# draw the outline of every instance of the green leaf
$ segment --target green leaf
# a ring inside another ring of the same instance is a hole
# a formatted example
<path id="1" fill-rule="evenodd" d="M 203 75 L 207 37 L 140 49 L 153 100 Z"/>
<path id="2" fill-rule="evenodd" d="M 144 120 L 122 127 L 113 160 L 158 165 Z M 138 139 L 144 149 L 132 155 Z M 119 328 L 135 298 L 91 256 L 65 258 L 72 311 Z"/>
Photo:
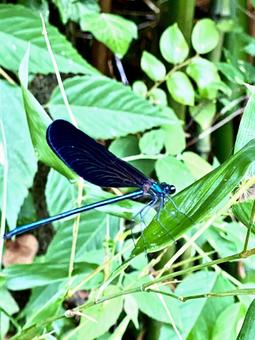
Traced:
<path id="1" fill-rule="evenodd" d="M 235 146 L 235 152 L 239 151 L 239 150 L 251 140 L 255 137 L 255 87 L 251 87 L 254 91 L 250 97 L 245 107 L 239 127 L 236 139 Z"/>
<path id="2" fill-rule="evenodd" d="M 138 329 L 139 329 L 138 317 L 139 313 L 138 305 L 134 297 L 130 294 L 131 295 L 126 295 L 124 298 L 124 310 L 127 315 L 133 322 L 137 330 Z"/>
<path id="3" fill-rule="evenodd" d="M 187 57 L 189 52 L 189 48 L 187 42 L 186 42 L 184 37 L 177 24 L 174 24 L 166 29 L 161 36 L 160 41 L 160 49 L 161 53 L 165 60 L 167 60 L 169 63 L 176 64 L 182 63 Z"/>
<path id="4" fill-rule="evenodd" d="M 251 217 L 254 201 L 253 196 L 251 191 L 251 194 L 248 190 L 247 197 L 248 195 L 248 200 L 239 202 L 237 204 L 233 205 L 232 210 L 234 214 L 235 217 L 246 226 L 248 227 L 249 226 L 251 221 Z M 255 227 L 255 226 L 254 222 L 252 226 L 253 228 L 253 232 Z M 249 193 L 250 195 L 250 197 L 249 198 Z"/>
<path id="5" fill-rule="evenodd" d="M 19 307 L 14 299 L 10 293 L 6 288 L 2 287 L 0 289 L 0 337 L 1 339 L 5 339 L 10 325 L 10 319 L 7 315 L 12 315 L 18 312 L 19 311 Z"/>
<path id="6" fill-rule="evenodd" d="M 121 59 L 126 53 L 132 40 L 137 38 L 137 28 L 135 24 L 131 21 L 117 15 L 112 14 L 108 13 L 91 13 L 83 15 L 80 22 L 82 30 L 91 32 L 95 37 L 98 40 L 103 43 L 115 54 Z"/>
<path id="7" fill-rule="evenodd" d="M 160 225 L 155 217 L 151 224 L 144 230 L 143 239 L 139 240 L 133 253 L 138 254 L 144 251 L 145 247 L 147 252 L 161 249 L 178 238 L 195 224 L 207 217 L 217 212 L 227 197 L 239 184 L 246 174 L 247 170 L 254 160 L 255 156 L 255 140 L 252 140 L 236 154 L 232 156 L 220 166 L 175 196 L 174 201 L 178 208 L 178 212 L 173 206 L 171 201 L 166 203 L 160 214 Z M 146 239 L 146 246 L 144 241 Z M 162 230 L 162 224 L 164 227 Z"/>
<path id="8" fill-rule="evenodd" d="M 172 74 L 172 75 L 168 77 L 166 82 L 169 92 L 175 101 L 184 105 L 189 105 L 193 106 L 194 104 L 194 99 L 195 95 L 193 87 L 191 82 L 184 72 L 180 72 L 182 71 L 177 71 Z"/>
<path id="9" fill-rule="evenodd" d="M 212 166 L 204 159 L 197 154 L 193 152 L 187 151 L 182 154 L 182 158 L 184 162 L 184 163 L 190 171 L 194 178 L 197 179 L 198 179 L 204 176 L 210 172 L 212 171 Z"/>
<path id="10" fill-rule="evenodd" d="M 235 301 L 233 297 L 225 297 L 224 299 L 219 297 L 220 298 L 208 299 L 200 299 L 190 300 L 183 304 L 184 303 L 179 302 L 181 310 L 180 311 L 184 328 L 182 334 L 183 338 L 198 339 L 209 339 L 214 327 L 219 314 Z M 226 278 L 214 272 L 203 271 L 189 275 L 176 289 L 175 293 L 181 296 L 186 295 L 201 294 L 209 292 L 223 292 L 234 288 L 233 284 L 229 282 Z"/>
<path id="11" fill-rule="evenodd" d="M 145 133 L 141 138 L 139 142 L 139 146 L 142 153 L 154 155 L 155 154 L 159 154 L 162 149 L 164 145 L 164 138 L 165 134 L 163 130 L 161 129 L 156 129 L 158 130 L 153 130 Z"/>
<path id="12" fill-rule="evenodd" d="M 57 7 L 60 13 L 61 19 L 64 24 L 66 24 L 69 19 L 72 21 L 79 23 L 80 19 L 84 14 L 92 12 L 99 12 L 100 10 L 99 4 L 98 4 L 96 0 L 77 1 L 55 0 L 53 0 L 53 2 Z"/>
<path id="13" fill-rule="evenodd" d="M 210 19 L 205 19 L 199 20 L 194 27 L 192 33 L 192 44 L 195 50 L 198 54 L 204 54 L 209 52 L 213 50 L 217 45 L 219 41 L 220 36 L 217 27 L 216 23 Z"/>
<path id="14" fill-rule="evenodd" d="M 203 130 L 207 129 L 212 125 L 213 119 L 216 113 L 216 105 L 214 102 L 210 101 L 201 101 L 198 105 L 194 107 L 190 107 L 190 113 L 193 119 L 200 125 Z"/>
<path id="15" fill-rule="evenodd" d="M 14 299 L 10 293 L 6 288 L 1 287 L 0 290 L 0 308 L 7 312 L 10 316 L 11 315 L 18 312 L 19 311 L 19 307 Z"/>
<path id="16" fill-rule="evenodd" d="M 104 250 L 104 244 L 107 224 L 111 222 L 110 237 L 114 238 L 118 230 L 119 225 L 117 219 L 113 217 L 110 218 L 104 213 L 99 211 L 101 209 L 88 212 L 80 215 L 79 231 L 76 249 L 76 261 L 85 261 L 95 263 L 99 263 L 103 260 Z M 50 215 L 54 215 L 64 211 L 72 209 L 76 207 L 76 198 L 78 194 L 76 185 L 71 184 L 66 178 L 60 175 L 56 171 L 51 171 L 48 178 L 46 189 L 46 196 L 47 204 Z M 54 225 L 57 231 L 47 250 L 46 261 L 58 263 L 67 261 L 65 260 L 70 257 L 70 251 L 72 243 L 73 233 L 72 235 L 73 219 L 56 221 Z M 87 199 L 83 204 L 88 204 Z M 98 196 L 95 200 L 101 200 Z"/>
<path id="17" fill-rule="evenodd" d="M 26 317 L 26 322 L 24 328 L 26 328 L 34 324 L 39 323 L 43 320 L 46 320 L 59 314 L 62 309 L 61 307 L 66 294 L 66 281 L 61 283 L 57 283 L 48 285 L 44 287 L 40 287 L 33 289 L 33 290 L 28 303 L 23 311 L 23 312 Z M 47 296 L 47 299 L 44 298 Z"/>
<path id="18" fill-rule="evenodd" d="M 70 331 L 66 339 L 75 339 L 79 340 L 84 339 L 84 335 L 86 334 L 86 340 L 98 339 L 102 335 L 109 330 L 110 327 L 114 325 L 117 321 L 119 317 L 123 307 L 123 296 L 118 297 L 114 298 L 84 310 L 84 312 L 88 317 L 82 318 L 79 326 Z M 104 291 L 104 295 L 107 296 L 119 293 L 119 289 L 115 286 L 108 286 Z"/>
<path id="19" fill-rule="evenodd" d="M 217 66 L 220 72 L 222 72 L 225 77 L 231 82 L 235 84 L 238 84 L 243 85 L 245 80 L 244 78 L 244 74 L 234 65 L 233 64 L 220 62 L 220 63 L 217 64 Z"/>
<path id="20" fill-rule="evenodd" d="M 246 235 L 247 229 L 239 223 L 235 222 L 228 223 L 221 223 L 220 225 L 214 226 L 205 232 L 204 236 L 206 240 L 215 250 L 221 257 L 229 256 L 234 253 L 241 252 L 243 248 L 243 244 Z M 252 242 L 253 237 L 251 237 Z"/>
<path id="21" fill-rule="evenodd" d="M 159 88 L 153 88 L 149 93 L 149 98 L 152 103 L 156 105 L 158 105 L 162 107 L 166 107 L 167 105 L 167 97 L 166 92 Z"/>
<path id="22" fill-rule="evenodd" d="M 252 139 L 255 138 L 255 125 L 254 121 L 255 103 L 255 92 L 253 92 L 247 103 L 245 107 L 239 127 L 236 139 L 235 146 L 235 153 L 239 150 L 247 143 Z M 241 222 L 247 226 L 249 226 L 251 220 L 251 216 L 253 207 L 253 201 L 251 201 L 253 198 L 253 194 L 252 189 L 250 192 L 248 191 L 244 198 L 249 200 L 244 202 L 240 202 L 232 207 L 233 213 Z M 249 169 L 249 174 L 254 174 L 255 168 L 254 162 Z M 254 87 L 251 88 L 254 90 Z"/>
<path id="23" fill-rule="evenodd" d="M 254 339 L 255 329 L 255 321 L 254 317 L 255 309 L 255 300 L 253 300 L 249 307 L 245 317 L 245 319 L 241 329 L 237 337 L 237 340 L 252 340 Z"/>
<path id="24" fill-rule="evenodd" d="M 176 155 L 180 153 L 185 149 L 186 145 L 186 140 L 185 133 L 183 129 L 182 123 L 177 117 L 174 112 L 174 111 L 169 109 L 169 116 L 177 123 L 174 125 L 163 126 L 164 132 L 165 130 L 165 145 L 167 153 L 172 155 Z"/>
<path id="25" fill-rule="evenodd" d="M 240 303 L 235 303 L 231 305 L 230 305 L 225 309 L 221 312 L 217 319 L 214 327 L 213 330 L 212 336 L 213 340 L 229 340 L 236 339 L 237 336 L 240 323 L 243 319 L 245 314 L 245 309 L 246 309 L 244 305 Z"/>
<path id="26" fill-rule="evenodd" d="M 142 69 L 151 80 L 157 81 L 164 80 L 164 79 L 166 75 L 166 69 L 163 63 L 150 53 L 144 50 L 142 55 L 141 62 L 141 67 Z"/>
<path id="27" fill-rule="evenodd" d="M 0 102 L 0 118 L 2 122 L 6 141 L 6 145 L 5 146 L 7 159 L 2 159 L 3 156 L 0 156 L 0 199 L 2 203 L 3 187 L 3 166 L 8 166 L 7 187 L 7 207 L 6 216 L 9 227 L 13 229 L 16 225 L 18 215 L 25 198 L 28 194 L 29 189 L 33 183 L 33 179 L 37 169 L 36 161 L 32 144 L 30 138 L 20 90 L 17 86 L 10 85 L 1 79 L 0 84 L 1 101 Z M 0 131 L 0 147 L 1 151 L 4 150 L 3 137 Z"/>
<path id="28" fill-rule="evenodd" d="M 233 297 L 227 297 L 223 298 L 217 298 L 211 299 L 207 298 L 197 299 L 191 299 L 183 303 L 184 302 L 177 301 L 177 306 L 179 307 L 181 319 L 181 327 L 178 328 L 183 339 L 210 339 L 216 321 L 220 313 L 233 303 Z M 202 271 L 188 275 L 177 287 L 174 293 L 180 296 L 190 296 L 198 294 L 203 294 L 211 292 L 220 292 L 228 290 L 234 286 L 222 276 L 214 272 Z M 179 339 L 173 329 L 167 329 L 167 339 L 175 340 Z"/>
<path id="29" fill-rule="evenodd" d="M 169 318 L 169 313 L 166 312 L 168 310 L 174 318 L 179 327 L 181 322 L 180 317 L 181 317 L 180 312 L 179 305 L 175 299 L 151 292 L 140 292 L 132 295 L 132 297 L 135 301 L 140 311 L 150 317 L 161 322 L 170 324 L 172 322 Z M 148 280 L 148 277 L 142 277 L 142 278 L 137 275 L 137 272 L 133 272 L 132 274 L 125 277 L 124 285 L 130 289 L 134 286 L 137 286 L 138 282 L 141 285 Z M 168 287 L 163 287 L 159 289 L 171 295 L 172 290 Z"/>
<path id="30" fill-rule="evenodd" d="M 148 90 L 147 91 L 147 87 L 146 84 L 142 81 L 135 81 L 132 86 L 132 88 L 135 94 L 144 98 L 145 98 Z"/>
<path id="31" fill-rule="evenodd" d="M 179 191 L 191 184 L 194 180 L 193 175 L 192 177 L 191 173 L 183 162 L 179 160 L 172 156 L 168 156 L 158 160 L 157 161 L 155 166 L 156 172 L 160 182 L 165 182 L 170 183 L 176 186 L 177 190 L 178 191 Z"/>
<path id="32" fill-rule="evenodd" d="M 46 140 L 46 132 L 48 125 L 52 122 L 51 120 L 43 108 L 27 88 L 28 71 L 29 53 L 29 48 L 25 54 L 19 69 L 19 75 L 21 83 L 21 87 L 23 99 L 23 103 L 26 114 L 31 137 L 34 148 L 38 159 L 48 165 L 53 167 L 69 179 L 74 179 L 78 176 L 72 172 L 53 152 L 49 146 Z"/>
<path id="33" fill-rule="evenodd" d="M 13 265 L 4 269 L 3 272 L 6 278 L 6 285 L 8 289 L 16 291 L 21 290 L 28 289 L 41 286 L 46 286 L 46 285 L 61 281 L 66 281 L 68 277 L 68 262 L 66 257 L 66 262 L 56 263 L 35 263 L 27 265 L 26 264 L 18 265 Z M 80 274 L 85 276 L 89 275 L 92 271 L 96 269 L 96 265 L 84 262 L 80 262 L 75 264 L 73 276 Z"/>
<path id="34" fill-rule="evenodd" d="M 191 60 L 193 61 L 187 66 L 187 73 L 197 84 L 200 96 L 203 98 L 212 100 L 216 98 L 218 90 L 221 84 L 221 82 L 216 66 L 212 62 L 200 57 L 196 57 Z"/>
<path id="35" fill-rule="evenodd" d="M 120 137 L 114 140 L 111 144 L 109 148 L 110 151 L 120 158 L 124 158 L 130 156 L 137 155 L 140 153 L 138 140 L 137 136 L 129 135 L 124 137 Z M 141 159 L 139 160 L 135 160 L 130 162 L 131 164 L 137 168 L 147 176 L 149 176 L 154 169 L 154 165 L 155 161 L 153 160 L 145 159 Z"/>
<path id="36" fill-rule="evenodd" d="M 47 74 L 54 71 L 50 57 L 42 33 L 42 25 L 39 13 L 19 5 L 0 4 L 0 32 L 1 44 L 0 55 L 1 65 L 9 70 L 17 72 L 20 61 L 26 51 L 29 41 L 31 45 L 31 63 L 30 72 L 34 73 Z M 91 66 L 83 59 L 66 39 L 65 37 L 61 35 L 55 27 L 47 24 L 47 30 L 49 38 L 60 72 L 67 73 L 97 74 L 99 72 Z"/>
<path id="37" fill-rule="evenodd" d="M 64 84 L 71 108 L 78 122 L 78 126 L 93 138 L 100 138 L 104 139 L 124 136 L 130 133 L 135 133 L 165 124 L 170 124 L 174 123 L 171 119 L 166 116 L 161 108 L 152 105 L 146 100 L 135 95 L 130 88 L 108 78 L 99 76 L 85 77 L 76 77 L 65 81 Z M 57 88 L 53 93 L 48 106 L 53 117 L 69 120 L 60 92 Z"/>

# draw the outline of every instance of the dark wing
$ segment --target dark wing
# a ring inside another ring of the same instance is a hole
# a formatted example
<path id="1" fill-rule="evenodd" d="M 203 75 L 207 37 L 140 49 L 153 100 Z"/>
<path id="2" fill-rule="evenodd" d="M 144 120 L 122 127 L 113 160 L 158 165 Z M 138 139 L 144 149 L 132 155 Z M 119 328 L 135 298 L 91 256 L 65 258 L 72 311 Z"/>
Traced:
<path id="1" fill-rule="evenodd" d="M 148 180 L 146 176 L 138 170 L 126 162 L 118 158 L 104 147 L 83 132 L 67 121 L 63 120 L 56 120 L 47 128 L 47 142 L 51 148 L 62 161 L 82 178 L 96 185 L 103 187 L 143 187 L 144 182 Z"/>

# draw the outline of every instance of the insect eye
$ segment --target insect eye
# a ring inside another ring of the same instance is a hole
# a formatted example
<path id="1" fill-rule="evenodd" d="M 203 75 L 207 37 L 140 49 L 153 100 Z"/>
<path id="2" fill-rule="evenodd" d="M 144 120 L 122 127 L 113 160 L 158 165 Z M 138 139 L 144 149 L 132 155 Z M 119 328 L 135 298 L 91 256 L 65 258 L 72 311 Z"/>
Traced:
<path id="1" fill-rule="evenodd" d="M 174 194 L 176 191 L 176 187 L 174 185 L 170 185 L 169 184 L 168 189 L 169 194 Z"/>

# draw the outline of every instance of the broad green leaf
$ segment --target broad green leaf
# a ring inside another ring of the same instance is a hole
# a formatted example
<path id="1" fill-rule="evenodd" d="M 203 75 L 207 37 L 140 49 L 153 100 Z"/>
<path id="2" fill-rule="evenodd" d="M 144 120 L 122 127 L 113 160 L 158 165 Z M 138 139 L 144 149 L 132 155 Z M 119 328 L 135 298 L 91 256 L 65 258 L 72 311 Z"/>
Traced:
<path id="1" fill-rule="evenodd" d="M 255 41 L 254 37 L 252 38 L 253 37 L 249 37 L 249 43 L 244 47 L 244 51 L 252 56 L 255 56 Z"/>
<path id="2" fill-rule="evenodd" d="M 164 79 L 166 75 L 166 69 L 163 63 L 150 53 L 146 51 L 144 51 L 142 55 L 141 62 L 141 67 L 143 71 L 144 71 L 149 78 L 155 81 L 159 81 Z"/>
<path id="3" fill-rule="evenodd" d="M 12 315 L 18 312 L 19 311 L 19 307 L 14 299 L 10 293 L 6 288 L 2 287 L 1 289 L 0 287 L 0 337 L 1 339 L 5 339 L 10 325 L 10 320 L 8 316 L 8 315 Z M 4 314 L 3 310 L 4 311 L 6 312 Z"/>
<path id="4" fill-rule="evenodd" d="M 255 138 L 255 93 L 252 93 L 244 110 L 237 134 L 235 145 L 235 153 L 239 150 L 247 143 L 252 139 Z M 236 217 L 243 223 L 247 226 L 249 225 L 251 217 L 253 203 L 251 200 L 246 202 L 241 202 L 233 206 L 233 211 Z M 254 174 L 255 169 L 255 165 L 253 163 L 249 169 L 249 174 Z M 247 192 L 247 199 L 253 199 L 253 194 L 251 189 L 251 192 Z"/>
<path id="5" fill-rule="evenodd" d="M 137 330 L 138 329 L 139 329 L 138 317 L 139 313 L 138 305 L 134 297 L 130 294 L 131 295 L 126 295 L 124 298 L 124 310 L 127 315 L 133 322 Z"/>
<path id="6" fill-rule="evenodd" d="M 156 105 L 158 105 L 162 107 L 166 107 L 167 105 L 167 97 L 166 92 L 159 88 L 153 88 L 149 93 L 149 98 L 152 103 Z"/>
<path id="7" fill-rule="evenodd" d="M 139 142 L 139 146 L 142 153 L 154 155 L 155 154 L 159 154 L 162 149 L 164 145 L 165 134 L 164 130 L 160 129 L 156 129 L 158 130 L 152 130 L 148 132 L 145 133 L 141 138 Z"/>
<path id="8" fill-rule="evenodd" d="M 233 304 L 233 297 L 225 297 L 224 299 L 220 298 L 208 299 L 204 298 L 200 299 L 192 299 L 184 302 L 177 301 L 177 306 L 179 306 L 181 319 L 181 326 L 179 329 L 183 339 L 209 339 L 219 314 L 230 305 Z M 234 286 L 216 272 L 202 271 L 187 276 L 176 288 L 175 293 L 179 296 L 189 296 L 206 293 L 215 292 L 220 292 L 228 290 Z M 179 338 L 174 331 L 168 330 L 168 338 L 172 340 L 178 340 Z"/>
<path id="9" fill-rule="evenodd" d="M 182 122 L 178 119 L 173 110 L 169 110 L 168 112 L 170 117 L 177 123 L 174 125 L 163 126 L 163 128 L 165 132 L 165 144 L 167 154 L 176 155 L 182 152 L 185 148 L 186 144 L 186 140 L 185 133 L 183 129 Z"/>
<path id="10" fill-rule="evenodd" d="M 29 48 L 25 54 L 19 69 L 19 75 L 21 83 L 21 87 L 23 99 L 23 103 L 26 114 L 28 124 L 33 145 L 38 159 L 48 165 L 51 166 L 70 179 L 74 179 L 78 176 L 72 172 L 55 154 L 48 145 L 46 138 L 46 131 L 48 126 L 52 121 L 49 117 L 46 112 L 40 104 L 32 94 L 27 88 L 29 53 Z"/>
<path id="11" fill-rule="evenodd" d="M 217 91 L 221 85 L 221 81 L 216 67 L 213 63 L 203 58 L 199 57 L 196 57 L 192 59 L 192 61 L 187 68 L 187 73 L 197 84 L 200 96 L 205 99 L 215 99 L 217 95 Z"/>
<path id="12" fill-rule="evenodd" d="M 166 125 L 174 123 L 171 119 L 167 117 L 161 108 L 152 105 L 146 100 L 135 95 L 130 88 L 108 78 L 98 76 L 94 77 L 87 76 L 83 77 L 77 77 L 69 79 L 64 82 L 65 89 L 73 112 L 78 122 L 78 126 L 93 138 L 100 138 L 104 139 L 124 136 L 130 133 L 137 133 L 158 126 L 166 124 Z M 48 106 L 53 117 L 58 118 L 68 119 L 61 95 L 57 88 L 53 93 Z"/>
<path id="13" fill-rule="evenodd" d="M 255 309 L 255 300 L 253 300 L 249 307 L 245 317 L 245 319 L 241 329 L 236 339 L 239 340 L 252 340 L 254 339 L 255 329 L 255 321 L 254 317 Z"/>
<path id="14" fill-rule="evenodd" d="M 151 292 L 140 292 L 138 293 L 134 293 L 132 296 L 140 310 L 149 317 L 164 323 L 171 323 L 171 320 L 169 318 L 169 313 L 173 316 L 176 324 L 180 327 L 181 321 L 181 317 L 180 312 L 179 305 L 176 300 L 170 297 L 158 294 Z M 148 277 L 139 277 L 136 272 L 134 272 L 126 277 L 124 282 L 125 288 L 132 289 L 133 286 L 137 286 L 138 282 L 141 285 L 148 280 Z M 170 294 L 173 292 L 169 287 L 160 287 L 160 290 Z"/>
<path id="15" fill-rule="evenodd" d="M 215 324 L 215 322 L 221 312 L 234 302 L 234 297 L 225 297 L 224 299 L 219 297 L 220 298 L 208 299 L 200 299 L 190 300 L 184 303 L 179 302 L 181 308 L 180 313 L 182 317 L 183 325 L 183 330 L 182 335 L 184 338 L 199 339 L 209 339 Z M 185 295 L 200 294 L 210 292 L 223 292 L 234 288 L 233 284 L 222 276 L 214 272 L 202 271 L 197 273 L 189 275 L 176 289 L 175 293 L 180 296 Z"/>
<path id="16" fill-rule="evenodd" d="M 19 5 L 5 4 L 0 4 L 0 36 L 1 44 L 0 55 L 1 65 L 6 68 L 12 71 L 17 72 L 20 61 L 26 51 L 29 41 L 31 45 L 31 60 L 30 73 L 36 73 L 47 74 L 54 71 L 50 57 L 42 33 L 42 25 L 39 13 Z M 61 35 L 55 27 L 47 24 L 47 31 L 60 72 L 67 73 L 97 74 L 98 72 L 83 59 L 66 39 L 63 35 Z"/>
<path id="17" fill-rule="evenodd" d="M 138 155 L 140 153 L 139 146 L 139 141 L 137 137 L 138 136 L 129 135 L 124 137 L 120 137 L 114 140 L 111 144 L 109 148 L 110 151 L 120 158 L 125 158 L 125 157 Z M 130 161 L 130 163 L 144 173 L 146 176 L 150 176 L 151 173 L 154 169 L 154 165 L 155 161 L 154 160 L 146 159 L 142 159 L 138 160 Z"/>
<path id="18" fill-rule="evenodd" d="M 0 162 L 0 200 L 2 203 L 3 187 L 3 166 L 7 166 L 7 208 L 6 215 L 8 224 L 10 228 L 14 228 L 16 225 L 18 215 L 25 198 L 28 194 L 29 189 L 33 183 L 33 179 L 37 169 L 36 161 L 32 144 L 30 138 L 20 90 L 17 86 L 10 85 L 6 82 L 2 80 L 0 82 L 0 118 L 3 126 L 6 142 L 5 149 L 6 147 L 6 159 L 4 159 L 2 154 Z M 4 148 L 3 144 L 4 140 L 0 129 L 0 153 Z"/>
<path id="19" fill-rule="evenodd" d="M 190 107 L 190 113 L 192 117 L 201 127 L 204 130 L 208 129 L 212 124 L 213 119 L 216 113 L 216 105 L 214 102 L 210 101 L 201 101 L 198 105 L 194 107 Z"/>
<path id="20" fill-rule="evenodd" d="M 243 73 L 241 72 L 239 68 L 235 67 L 237 66 L 230 63 L 227 63 L 221 62 L 217 64 L 217 66 L 220 72 L 222 72 L 225 77 L 230 81 L 235 84 L 238 84 L 243 85 L 245 80 L 244 77 Z"/>
<path id="21" fill-rule="evenodd" d="M 248 196 L 247 200 L 236 203 L 232 208 L 232 210 L 236 218 L 246 226 L 248 227 L 249 226 L 251 221 L 251 217 L 254 201 L 253 195 L 248 190 L 247 196 Z M 252 229 L 253 227 L 253 231 L 254 231 L 255 225 L 253 221 Z M 250 193 L 250 198 L 249 196 Z"/>
<path id="22" fill-rule="evenodd" d="M 170 183 L 176 186 L 177 190 L 178 191 L 179 191 L 183 189 L 189 185 L 194 181 L 194 178 L 189 170 L 183 162 L 179 160 L 172 156 L 168 156 L 161 159 L 157 160 L 155 168 L 156 169 L 157 177 L 158 177 L 160 182 L 165 182 Z"/>
<path id="23" fill-rule="evenodd" d="M 188 168 L 195 179 L 198 179 L 204 176 L 211 171 L 212 171 L 212 166 L 204 159 L 197 154 L 193 152 L 187 151 L 182 154 L 182 158 L 187 167 Z"/>
<path id="24" fill-rule="evenodd" d="M 248 143 L 251 139 L 255 138 L 255 87 L 251 87 L 254 91 L 250 97 L 247 104 L 246 104 L 239 127 L 236 139 L 235 146 L 235 152 L 239 151 L 242 147 Z"/>
<path id="25" fill-rule="evenodd" d="M 66 291 L 66 282 L 62 283 L 51 284 L 44 287 L 40 287 L 33 289 L 33 290 L 28 303 L 23 311 L 26 318 L 25 328 L 36 323 L 40 323 L 41 321 L 54 316 L 58 315 L 61 310 L 62 312 L 62 304 L 65 297 Z M 44 298 L 47 297 L 47 299 Z"/>
<path id="26" fill-rule="evenodd" d="M 14 299 L 8 290 L 2 287 L 0 290 L 0 308 L 4 310 L 10 315 L 11 315 L 18 312 L 19 311 L 19 307 Z"/>
<path id="27" fill-rule="evenodd" d="M 113 334 L 108 335 L 106 339 L 112 340 L 121 339 L 123 338 L 127 329 L 128 325 L 130 321 L 130 318 L 127 316 L 126 315 L 114 330 Z M 106 335 L 105 333 L 104 335 Z"/>
<path id="28" fill-rule="evenodd" d="M 103 260 L 104 250 L 103 246 L 106 236 L 106 227 L 108 222 L 111 226 L 110 231 L 110 235 L 113 239 L 118 230 L 118 219 L 112 217 L 108 217 L 105 213 L 94 210 L 94 211 L 82 213 L 80 217 L 79 234 L 76 249 L 76 261 L 86 261 L 94 263 L 99 263 Z M 77 207 L 76 203 L 78 194 L 76 185 L 71 184 L 66 178 L 60 175 L 56 171 L 51 171 L 48 177 L 46 189 L 46 196 L 47 204 L 50 215 L 54 215 Z M 57 231 L 52 241 L 47 250 L 46 259 L 48 261 L 57 263 L 65 261 L 70 257 L 72 238 L 73 218 L 63 221 L 63 220 L 55 222 L 54 225 Z M 90 203 L 86 199 L 83 205 Z M 98 201 L 102 199 L 97 197 L 98 198 L 94 199 Z M 130 213 L 130 217 L 134 214 Z"/>
<path id="29" fill-rule="evenodd" d="M 13 265 L 4 269 L 3 272 L 6 278 L 6 285 L 8 289 L 16 291 L 21 290 L 28 289 L 36 287 L 43 286 L 53 283 L 67 280 L 68 276 L 68 260 L 66 257 L 66 262 L 58 263 L 35 263 L 27 265 L 26 264 L 18 265 Z M 73 276 L 80 274 L 85 276 L 89 274 L 96 269 L 96 265 L 84 262 L 75 263 L 75 267 L 73 272 Z"/>
<path id="30" fill-rule="evenodd" d="M 244 177 L 250 165 L 254 162 L 255 154 L 255 140 L 252 140 L 237 153 L 230 158 L 217 168 L 175 196 L 174 200 L 178 210 L 174 209 L 171 201 L 167 202 L 161 211 L 160 220 L 158 224 L 156 217 L 144 231 L 143 238 L 139 240 L 133 253 L 138 254 L 144 251 L 145 245 L 144 239 L 146 242 L 146 252 L 158 250 L 163 248 L 188 230 L 196 223 L 211 215 L 216 213 L 225 201 L 228 196 L 239 184 Z"/>
<path id="31" fill-rule="evenodd" d="M 228 306 L 226 309 L 221 312 L 216 321 L 213 330 L 212 336 L 213 340 L 229 340 L 236 339 L 236 338 L 238 334 L 240 323 L 244 318 L 246 309 L 244 305 L 239 302 Z"/>
<path id="32" fill-rule="evenodd" d="M 192 32 L 192 36 L 191 38 L 193 47 L 198 54 L 204 54 L 209 52 L 213 50 L 217 45 L 220 37 L 218 29 L 215 22 L 210 19 L 205 19 L 199 20 L 195 25 Z"/>
<path id="33" fill-rule="evenodd" d="M 135 94 L 144 98 L 145 98 L 148 90 L 146 84 L 142 81 L 138 81 L 140 80 L 136 81 L 135 81 L 132 86 L 132 89 Z"/>
<path id="34" fill-rule="evenodd" d="M 84 334 L 87 340 L 98 339 L 102 335 L 109 330 L 110 327 L 114 325 L 117 321 L 119 317 L 123 307 L 123 298 L 124 297 L 120 296 L 109 300 L 84 310 L 84 313 L 89 317 L 87 318 L 85 317 L 81 319 L 79 326 L 75 328 L 71 331 L 65 337 L 66 340 L 73 339 L 80 340 L 84 339 Z M 106 296 L 119 293 L 119 289 L 115 286 L 110 286 L 105 289 L 104 294 Z"/>
<path id="35" fill-rule="evenodd" d="M 186 42 L 184 37 L 177 24 L 174 24 L 166 29 L 161 36 L 160 41 L 160 49 L 161 53 L 165 60 L 167 60 L 169 63 L 176 64 L 182 63 L 187 57 L 189 52 L 189 48 L 187 42 Z"/>
<path id="36" fill-rule="evenodd" d="M 222 223 L 209 229 L 205 232 L 204 237 L 217 253 L 222 257 L 229 256 L 235 253 L 241 252 L 243 248 L 244 241 L 246 236 L 247 230 L 244 226 L 237 222 L 232 222 L 228 223 Z M 250 238 L 250 247 L 255 246 L 255 240 L 252 234 Z"/>
<path id="37" fill-rule="evenodd" d="M 89 13 L 82 16 L 80 21 L 81 27 L 84 31 L 89 31 L 94 35 L 96 39 L 103 43 L 115 54 L 121 59 L 126 53 L 132 40 L 137 38 L 137 28 L 135 23 L 120 16 L 108 13 L 93 13 Z"/>
<path id="38" fill-rule="evenodd" d="M 53 0 L 53 2 L 57 7 L 60 13 L 62 22 L 66 24 L 69 19 L 75 22 L 79 23 L 80 19 L 84 14 L 92 12 L 99 12 L 100 10 L 99 4 L 98 4 L 96 0 L 77 1 L 61 0 Z"/>
<path id="39" fill-rule="evenodd" d="M 193 87 L 191 82 L 184 72 L 180 72 L 182 71 L 177 71 L 172 74 L 172 75 L 168 77 L 166 82 L 169 92 L 176 102 L 180 103 L 184 105 L 188 105 L 193 106 L 194 104 L 194 99 L 195 95 Z"/>

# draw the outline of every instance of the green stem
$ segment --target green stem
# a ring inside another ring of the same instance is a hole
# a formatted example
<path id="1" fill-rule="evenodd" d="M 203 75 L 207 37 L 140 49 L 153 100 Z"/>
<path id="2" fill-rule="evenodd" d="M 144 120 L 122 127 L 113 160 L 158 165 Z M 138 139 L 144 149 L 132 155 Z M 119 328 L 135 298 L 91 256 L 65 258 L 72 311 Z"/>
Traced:
<path id="1" fill-rule="evenodd" d="M 160 290 L 154 289 L 149 289 L 145 291 L 147 292 L 151 292 L 168 296 L 178 300 L 182 302 L 186 302 L 186 301 L 195 299 L 204 298 L 208 298 L 225 297 L 229 296 L 248 295 L 254 295 L 255 293 L 255 288 L 249 288 L 247 289 L 239 289 L 231 291 L 228 291 L 220 293 L 209 292 L 209 293 L 200 294 L 185 296 L 179 296 L 175 294 Z"/>
<path id="2" fill-rule="evenodd" d="M 246 251 L 247 250 L 250 236 L 253 224 L 253 222 L 255 214 L 255 201 L 254 199 L 252 209 L 250 217 L 249 225 L 247 231 L 245 240 L 244 245 L 243 251 Z"/>
<path id="3" fill-rule="evenodd" d="M 191 63 L 193 58 L 197 57 L 197 55 L 196 55 L 193 57 L 188 59 L 182 63 L 175 66 L 166 74 L 165 78 L 155 83 L 147 93 L 146 96 L 147 98 L 153 90 L 157 88 L 169 78 L 172 74 L 178 70 L 183 68 Z"/>

